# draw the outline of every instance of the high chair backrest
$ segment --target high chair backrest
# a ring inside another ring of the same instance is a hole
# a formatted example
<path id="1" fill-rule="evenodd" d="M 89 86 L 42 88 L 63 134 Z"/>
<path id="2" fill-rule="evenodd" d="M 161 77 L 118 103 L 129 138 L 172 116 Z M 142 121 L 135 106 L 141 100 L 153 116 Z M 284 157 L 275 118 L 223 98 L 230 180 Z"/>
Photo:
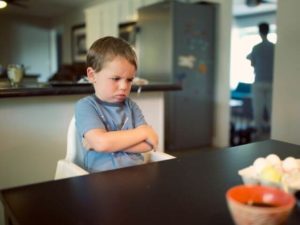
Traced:
<path id="1" fill-rule="evenodd" d="M 73 116 L 69 124 L 67 134 L 67 150 L 65 158 L 58 161 L 55 174 L 55 179 L 59 179 L 76 176 L 88 174 L 88 171 L 85 170 L 78 165 L 79 159 L 79 157 L 83 157 L 78 150 L 79 143 L 80 139 L 77 136 L 76 130 L 75 117 Z"/>
<path id="2" fill-rule="evenodd" d="M 80 139 L 76 131 L 75 117 L 73 116 L 71 120 L 68 128 L 67 139 L 67 151 L 65 159 L 75 163 L 77 163 L 79 162 L 81 157 L 83 157 L 82 153 L 79 151 L 78 151 L 80 143 Z"/>
<path id="3" fill-rule="evenodd" d="M 76 157 L 77 140 L 76 135 L 75 118 L 74 116 L 73 116 L 69 124 L 67 135 L 67 148 L 66 159 L 71 161 L 74 162 Z"/>

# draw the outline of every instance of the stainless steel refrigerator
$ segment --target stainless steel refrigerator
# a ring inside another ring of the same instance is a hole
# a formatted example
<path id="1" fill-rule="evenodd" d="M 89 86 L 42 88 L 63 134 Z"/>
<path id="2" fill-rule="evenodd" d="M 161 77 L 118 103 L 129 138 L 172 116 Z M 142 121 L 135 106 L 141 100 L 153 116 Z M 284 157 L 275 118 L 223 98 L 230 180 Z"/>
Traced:
<path id="1" fill-rule="evenodd" d="M 165 150 L 169 152 L 210 146 L 212 142 L 213 131 L 214 101 L 215 48 L 216 12 L 217 8 L 217 4 L 183 3 L 172 1 L 163 2 L 140 8 L 138 11 L 138 32 L 136 40 L 136 48 L 138 49 L 139 67 L 138 73 L 140 77 L 145 78 L 153 82 L 163 82 L 180 83 L 182 86 L 182 91 L 166 92 L 165 101 Z"/>

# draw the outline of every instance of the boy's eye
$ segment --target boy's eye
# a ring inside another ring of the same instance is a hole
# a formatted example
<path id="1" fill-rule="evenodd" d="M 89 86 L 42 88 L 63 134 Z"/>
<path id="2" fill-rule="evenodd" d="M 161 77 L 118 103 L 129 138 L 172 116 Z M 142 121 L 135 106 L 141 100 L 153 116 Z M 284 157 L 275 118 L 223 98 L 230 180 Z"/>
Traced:
<path id="1" fill-rule="evenodd" d="M 114 81 L 118 81 L 122 79 L 121 77 L 112 77 L 111 79 Z M 130 78 L 126 79 L 126 81 L 131 83 L 132 82 L 134 78 Z"/>
<path id="2" fill-rule="evenodd" d="M 131 81 L 132 83 L 134 78 L 130 78 L 126 80 L 131 83 Z"/>
<path id="3" fill-rule="evenodd" d="M 110 78 L 114 81 L 118 81 L 122 78 L 118 77 L 117 77 Z"/>

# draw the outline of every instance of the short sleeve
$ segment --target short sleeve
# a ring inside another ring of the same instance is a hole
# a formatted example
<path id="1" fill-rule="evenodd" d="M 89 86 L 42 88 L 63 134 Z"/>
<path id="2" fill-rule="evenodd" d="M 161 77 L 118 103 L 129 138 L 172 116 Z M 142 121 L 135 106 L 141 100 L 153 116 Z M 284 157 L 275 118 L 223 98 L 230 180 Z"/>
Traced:
<path id="1" fill-rule="evenodd" d="M 130 100 L 129 103 L 132 114 L 132 118 L 134 125 L 134 127 L 137 127 L 142 125 L 147 124 L 143 114 L 140 108 L 139 107 L 134 101 Z"/>
<path id="2" fill-rule="evenodd" d="M 76 129 L 77 129 L 80 136 L 83 137 L 86 132 L 92 129 L 100 128 L 101 129 L 105 129 L 105 125 L 101 114 L 99 111 L 99 106 L 97 106 L 97 103 L 91 98 L 87 97 L 78 101 L 75 106 L 75 113 Z"/>

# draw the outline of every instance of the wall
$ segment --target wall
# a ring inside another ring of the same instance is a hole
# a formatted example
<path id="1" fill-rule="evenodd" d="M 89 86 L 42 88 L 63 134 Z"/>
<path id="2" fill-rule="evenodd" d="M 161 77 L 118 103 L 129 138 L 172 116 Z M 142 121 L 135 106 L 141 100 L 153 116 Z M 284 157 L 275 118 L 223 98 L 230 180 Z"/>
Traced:
<path id="1" fill-rule="evenodd" d="M 83 9 L 79 9 L 81 10 L 72 10 L 72 12 L 62 17 L 56 18 L 51 22 L 52 26 L 56 29 L 58 33 L 62 35 L 62 63 L 67 64 L 72 64 L 72 51 L 71 47 L 72 41 L 71 37 L 72 31 L 72 27 L 76 25 L 84 24 L 85 22 L 85 18 L 84 16 Z"/>
<path id="2" fill-rule="evenodd" d="M 229 133 L 230 129 L 229 126 L 230 110 L 229 106 L 230 92 L 230 75 L 230 47 L 232 20 L 232 0 L 211 0 L 208 2 L 214 2 L 219 3 L 218 23 L 216 37 L 217 35 L 217 48 L 216 56 L 217 54 L 216 75 L 215 100 L 214 139 L 214 145 L 218 147 L 224 147 L 229 145 Z"/>
<path id="3" fill-rule="evenodd" d="M 57 159 L 63 157 L 65 148 L 65 142 L 67 129 L 67 125 L 73 113 L 74 102 L 82 96 L 53 96 L 49 97 L 34 97 L 12 98 L 0 99 L 0 125 L 1 123 L 0 134 L 1 145 L 0 154 L 0 188 L 31 183 L 48 180 L 53 176 Z"/>
<path id="4" fill-rule="evenodd" d="M 5 67 L 9 64 L 21 64 L 25 65 L 27 74 L 40 75 L 43 80 L 47 78 L 53 69 L 52 68 L 53 65 L 49 58 L 51 51 L 50 42 L 51 44 L 51 36 L 48 21 L 33 17 L 11 16 L 5 16 L 1 14 L 0 17 L 0 26 L 2 30 L 0 37 L 0 47 L 1 51 L 0 56 L 0 64 Z"/>
<path id="5" fill-rule="evenodd" d="M 40 82 L 46 81 L 57 71 L 58 67 L 57 56 L 56 35 L 59 34 L 62 36 L 62 63 L 67 64 L 72 64 L 71 36 L 72 26 L 85 23 L 85 19 L 82 8 L 80 9 L 71 11 L 66 15 L 57 18 L 51 19 L 36 17 L 0 14 L 0 27 L 5 28 L 5 31 L 0 34 L 0 65 L 6 67 L 8 64 L 13 63 L 24 64 L 26 67 L 26 73 L 29 74 L 40 75 Z"/>
<path id="6" fill-rule="evenodd" d="M 300 140 L 299 136 L 300 132 L 300 121 L 299 117 L 300 113 L 300 105 L 297 100 L 300 95 L 300 91 L 299 87 L 300 81 L 300 75 L 299 77 L 300 67 L 299 59 L 300 47 L 299 43 L 300 37 L 299 14 L 300 0 L 289 0 L 287 1 L 278 1 L 277 22 L 277 30 L 278 40 L 275 52 L 275 61 L 274 82 L 273 99 L 272 132 L 271 137 L 274 139 L 280 140 L 296 144 L 300 144 Z"/>

